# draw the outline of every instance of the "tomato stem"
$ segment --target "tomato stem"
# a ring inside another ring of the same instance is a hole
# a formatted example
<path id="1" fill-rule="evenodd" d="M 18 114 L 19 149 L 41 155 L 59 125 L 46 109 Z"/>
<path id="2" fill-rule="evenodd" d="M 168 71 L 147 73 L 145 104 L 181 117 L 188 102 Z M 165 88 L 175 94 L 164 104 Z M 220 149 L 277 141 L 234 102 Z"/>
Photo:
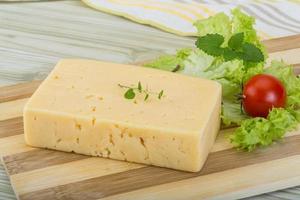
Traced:
<path id="1" fill-rule="evenodd" d="M 236 100 L 241 100 L 245 99 L 246 96 L 240 93 L 239 93 L 234 96 L 238 99 Z"/>

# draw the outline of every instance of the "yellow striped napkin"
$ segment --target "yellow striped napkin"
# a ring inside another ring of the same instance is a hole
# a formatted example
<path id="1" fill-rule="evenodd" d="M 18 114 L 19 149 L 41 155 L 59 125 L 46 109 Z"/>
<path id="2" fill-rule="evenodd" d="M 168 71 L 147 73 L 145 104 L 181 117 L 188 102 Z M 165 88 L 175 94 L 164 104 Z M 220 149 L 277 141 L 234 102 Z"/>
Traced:
<path id="1" fill-rule="evenodd" d="M 298 0 L 281 1 L 271 0 L 238 0 L 234 1 L 226 0 L 83 0 L 84 3 L 98 10 L 116 15 L 123 16 L 136 22 L 153 26 L 172 33 L 184 36 L 196 36 L 196 29 L 193 25 L 194 22 L 199 19 L 203 19 L 213 15 L 218 12 L 222 12 L 229 13 L 232 8 L 238 6 L 248 14 L 256 17 L 256 25 L 260 35 L 263 39 L 267 39 L 275 37 L 285 36 L 300 33 L 300 1 Z"/>

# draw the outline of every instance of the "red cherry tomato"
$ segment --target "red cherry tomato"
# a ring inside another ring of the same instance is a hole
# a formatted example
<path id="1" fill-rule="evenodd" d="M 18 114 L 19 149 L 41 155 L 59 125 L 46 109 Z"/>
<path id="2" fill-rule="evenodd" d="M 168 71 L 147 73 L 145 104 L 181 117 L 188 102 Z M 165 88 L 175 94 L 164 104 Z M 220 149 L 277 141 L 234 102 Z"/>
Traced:
<path id="1" fill-rule="evenodd" d="M 243 97 L 242 104 L 244 109 L 247 114 L 253 117 L 267 117 L 270 110 L 274 107 L 284 107 L 286 103 L 286 91 L 284 85 L 276 78 L 270 75 L 264 74 L 259 74 L 252 77 L 245 85 L 243 91 Z"/>

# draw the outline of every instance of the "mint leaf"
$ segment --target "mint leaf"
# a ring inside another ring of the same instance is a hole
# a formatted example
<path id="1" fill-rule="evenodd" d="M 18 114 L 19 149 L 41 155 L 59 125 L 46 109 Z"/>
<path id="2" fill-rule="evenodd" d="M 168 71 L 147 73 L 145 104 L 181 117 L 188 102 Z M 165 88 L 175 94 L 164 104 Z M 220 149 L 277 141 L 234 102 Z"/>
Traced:
<path id="1" fill-rule="evenodd" d="M 226 61 L 230 61 L 239 57 L 238 53 L 234 51 L 227 47 L 228 48 L 224 48 L 224 51 L 223 56 L 225 60 Z"/>
<path id="2" fill-rule="evenodd" d="M 196 42 L 196 46 L 207 54 L 213 56 L 223 56 L 226 62 L 237 58 L 241 59 L 245 62 L 252 62 L 256 63 L 264 61 L 264 56 L 261 50 L 253 44 L 249 43 L 245 43 L 243 44 L 244 33 L 237 33 L 231 37 L 228 43 L 228 47 L 222 48 L 221 46 L 224 42 L 224 38 L 222 35 L 218 34 L 208 34 L 204 36 L 198 38 Z"/>
<path id="3" fill-rule="evenodd" d="M 133 99 L 135 97 L 135 93 L 133 89 L 134 88 L 129 88 L 124 95 L 125 98 L 128 99 Z"/>
<path id="4" fill-rule="evenodd" d="M 209 55 L 216 56 L 221 56 L 223 53 L 223 48 L 221 48 L 221 44 L 222 45 L 224 41 L 224 37 L 222 35 L 218 34 L 208 34 L 206 35 L 198 38 L 196 42 L 196 46 L 200 49 L 202 50 Z"/>
<path id="5" fill-rule="evenodd" d="M 260 62 L 264 61 L 264 56 L 260 49 L 258 48 L 254 45 L 249 43 L 244 43 L 242 49 L 243 47 L 243 54 L 241 55 L 241 59 L 248 62 Z"/>
<path id="6" fill-rule="evenodd" d="M 241 49 L 243 44 L 244 38 L 244 33 L 238 33 L 234 35 L 229 39 L 228 44 L 228 46 L 232 49 L 237 50 Z"/>

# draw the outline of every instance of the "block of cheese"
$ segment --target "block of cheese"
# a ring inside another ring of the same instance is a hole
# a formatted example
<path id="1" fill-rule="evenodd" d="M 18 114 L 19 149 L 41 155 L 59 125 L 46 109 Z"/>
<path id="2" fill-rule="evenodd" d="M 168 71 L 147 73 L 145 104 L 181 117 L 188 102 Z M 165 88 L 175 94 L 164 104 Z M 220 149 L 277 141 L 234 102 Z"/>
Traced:
<path id="1" fill-rule="evenodd" d="M 74 59 L 61 60 L 29 100 L 24 109 L 24 129 L 26 143 L 31 146 L 102 157 L 147 164 L 194 172 L 199 171 L 203 165 L 213 144 L 219 129 L 220 119 L 221 93 L 221 86 L 216 82 L 149 68 L 88 60 Z M 128 90 L 119 86 L 118 84 L 137 87 L 138 82 L 151 93 L 148 99 L 144 100 L 145 94 L 137 92 L 134 99 L 126 99 L 123 94 Z M 159 99 L 157 95 L 163 89 L 163 96 Z"/>

